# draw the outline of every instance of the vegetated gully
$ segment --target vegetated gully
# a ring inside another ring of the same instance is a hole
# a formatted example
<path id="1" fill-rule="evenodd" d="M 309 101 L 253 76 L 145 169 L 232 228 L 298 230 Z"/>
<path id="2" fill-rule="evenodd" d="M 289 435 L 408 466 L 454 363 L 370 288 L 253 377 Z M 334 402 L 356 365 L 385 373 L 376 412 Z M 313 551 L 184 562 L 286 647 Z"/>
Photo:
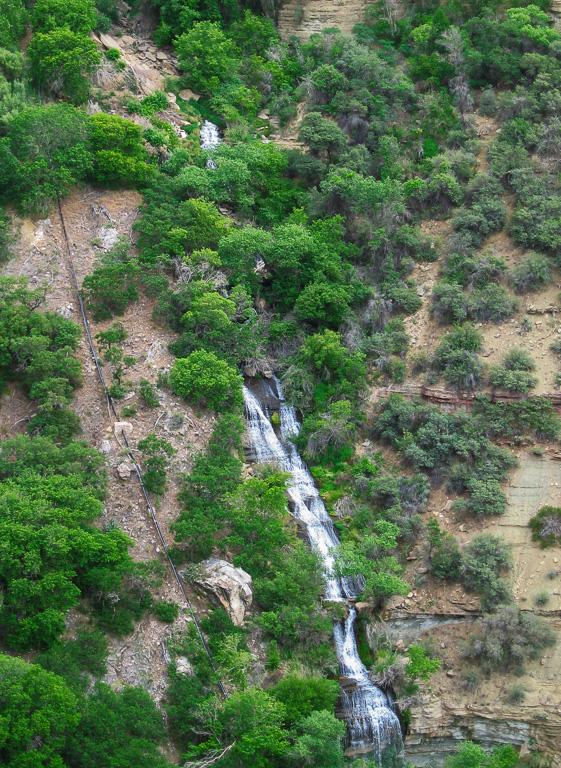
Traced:
<path id="1" fill-rule="evenodd" d="M 337 577 L 334 572 L 335 550 L 340 546 L 333 524 L 320 497 L 312 476 L 289 438 L 301 429 L 294 408 L 285 403 L 279 380 L 274 378 L 273 383 L 263 382 L 262 391 L 266 392 L 268 402 L 277 402 L 280 420 L 280 437 L 276 434 L 269 417 L 269 408 L 263 404 L 255 393 L 245 386 L 243 390 L 248 431 L 256 462 L 274 462 L 290 475 L 288 490 L 293 515 L 304 527 L 312 547 L 318 551 L 323 561 L 326 584 L 326 599 L 331 602 L 348 602 L 348 614 L 345 620 L 334 622 L 335 645 L 341 676 L 346 682 L 341 688 L 342 718 L 348 726 L 348 754 L 374 754 L 379 763 L 384 749 L 391 744 L 401 752 L 403 746 L 400 722 L 384 692 L 372 683 L 358 653 L 355 632 L 356 610 L 353 603 L 363 586 L 352 579 Z M 205 121 L 200 132 L 201 147 L 209 152 L 220 143 L 219 130 L 209 121 Z M 209 156 L 206 167 L 216 168 L 214 161 Z"/>

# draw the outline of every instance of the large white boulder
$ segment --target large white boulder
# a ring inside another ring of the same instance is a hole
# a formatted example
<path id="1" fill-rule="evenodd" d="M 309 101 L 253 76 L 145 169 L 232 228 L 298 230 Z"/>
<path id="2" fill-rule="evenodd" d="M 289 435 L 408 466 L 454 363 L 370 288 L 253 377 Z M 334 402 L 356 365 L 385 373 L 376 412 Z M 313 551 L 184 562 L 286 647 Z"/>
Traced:
<path id="1" fill-rule="evenodd" d="M 212 558 L 202 563 L 204 573 L 195 581 L 195 585 L 216 607 L 222 607 L 227 611 L 230 618 L 236 626 L 242 626 L 246 611 L 252 605 L 252 577 L 241 568 L 237 568 L 227 561 Z"/>

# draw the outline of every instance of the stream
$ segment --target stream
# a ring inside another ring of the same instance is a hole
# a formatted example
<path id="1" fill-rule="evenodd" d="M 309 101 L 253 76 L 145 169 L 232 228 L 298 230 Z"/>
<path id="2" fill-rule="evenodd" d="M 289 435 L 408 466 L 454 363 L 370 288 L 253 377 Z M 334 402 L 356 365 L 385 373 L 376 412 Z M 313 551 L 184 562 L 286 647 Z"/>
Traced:
<path id="1" fill-rule="evenodd" d="M 311 546 L 320 553 L 324 566 L 326 586 L 325 596 L 327 601 L 342 602 L 355 599 L 361 591 L 361 584 L 346 578 L 338 578 L 334 572 L 334 553 L 339 543 L 333 524 L 322 501 L 312 476 L 289 438 L 301 429 L 294 408 L 285 403 L 279 381 L 275 378 L 276 391 L 269 385 L 268 399 L 273 398 L 279 402 L 280 438 L 276 433 L 269 418 L 267 410 L 253 392 L 244 386 L 244 398 L 248 431 L 257 463 L 276 462 L 291 478 L 288 483 L 288 496 L 291 501 L 292 515 L 305 527 Z M 401 750 L 402 744 L 400 723 L 384 692 L 372 683 L 358 653 L 354 628 L 357 610 L 350 604 L 347 618 L 334 624 L 335 647 L 341 674 L 349 683 L 340 688 L 343 718 L 348 728 L 348 754 L 374 754 L 380 760 L 383 748 L 391 744 Z"/>
<path id="2" fill-rule="evenodd" d="M 323 562 L 326 584 L 325 597 L 328 602 L 344 602 L 354 600 L 362 590 L 362 583 L 349 578 L 338 578 L 334 572 L 335 552 L 339 545 L 338 537 L 311 475 L 290 439 L 301 430 L 294 408 L 285 403 L 280 383 L 275 376 L 274 385 L 264 382 L 268 397 L 279 403 L 280 437 L 275 433 L 266 408 L 254 393 L 244 386 L 243 391 L 248 431 L 257 463 L 274 462 L 290 475 L 288 490 L 292 514 L 304 527 L 311 545 L 320 555 Z M 403 746 L 400 723 L 384 692 L 372 683 L 358 653 L 355 632 L 356 608 L 349 602 L 347 618 L 334 624 L 334 642 L 341 675 L 347 682 L 341 686 L 342 717 L 348 728 L 348 754 L 374 754 L 380 764 L 383 749 L 391 744 L 402 750 Z M 211 152 L 221 141 L 217 126 L 206 119 L 200 130 L 200 142 L 203 149 Z M 210 156 L 207 161 L 207 168 L 217 168 Z"/>

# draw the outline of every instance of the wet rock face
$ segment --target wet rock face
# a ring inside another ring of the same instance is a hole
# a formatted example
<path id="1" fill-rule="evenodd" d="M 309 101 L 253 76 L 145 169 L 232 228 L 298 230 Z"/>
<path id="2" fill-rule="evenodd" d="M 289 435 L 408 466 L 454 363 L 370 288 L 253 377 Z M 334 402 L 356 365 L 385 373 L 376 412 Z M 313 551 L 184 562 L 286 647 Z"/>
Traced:
<path id="1" fill-rule="evenodd" d="M 246 612 L 252 605 L 252 578 L 243 569 L 235 567 L 226 561 L 212 558 L 202 563 L 204 571 L 202 576 L 195 581 L 195 588 L 210 600 L 215 606 L 224 608 L 232 621 L 236 626 L 242 626 Z"/>

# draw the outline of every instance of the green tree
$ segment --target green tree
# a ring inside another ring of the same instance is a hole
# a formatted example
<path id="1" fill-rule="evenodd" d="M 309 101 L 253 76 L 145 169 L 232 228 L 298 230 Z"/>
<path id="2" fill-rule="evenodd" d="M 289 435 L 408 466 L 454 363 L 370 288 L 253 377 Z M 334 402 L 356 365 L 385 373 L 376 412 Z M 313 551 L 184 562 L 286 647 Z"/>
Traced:
<path id="1" fill-rule="evenodd" d="M 63 753 L 64 765 L 68 768 L 171 768 L 171 764 L 162 756 L 160 749 L 166 742 L 166 733 L 161 714 L 148 693 L 142 689 L 128 686 L 118 693 L 105 684 L 97 683 L 91 693 L 79 704 L 82 717 L 80 725 L 69 739 Z"/>
<path id="2" fill-rule="evenodd" d="M 0 635 L 8 646 L 22 649 L 37 646 L 49 647 L 64 628 L 65 613 L 77 603 L 83 592 L 90 591 L 105 571 L 113 571 L 116 575 L 129 565 L 128 548 L 131 541 L 117 529 L 103 532 L 90 524 L 101 514 L 103 507 L 90 491 L 82 487 L 80 475 L 69 474 L 66 478 L 59 474 L 43 477 L 37 474 L 39 466 L 21 473 L 15 478 L 0 483 L 2 556 L 0 566 L 0 584 L 5 598 L 0 609 Z"/>
<path id="3" fill-rule="evenodd" d="M 283 703 L 286 709 L 285 722 L 287 726 L 291 727 L 299 721 L 317 711 L 326 711 L 333 715 L 339 692 L 339 687 L 337 681 L 317 676 L 301 676 L 295 673 L 290 673 L 269 690 L 272 696 Z"/>
<path id="4" fill-rule="evenodd" d="M 75 696 L 60 677 L 17 658 L 0 655 L 0 700 L 2 704 L 0 715 L 0 763 L 7 768 L 63 768 L 64 763 L 60 753 L 81 719 Z"/>
<path id="5" fill-rule="evenodd" d="M 288 515 L 286 505 L 286 489 L 287 475 L 264 466 L 258 476 L 245 481 L 230 499 L 231 509 L 227 518 L 231 531 L 226 540 L 236 553 L 234 557 L 234 564 L 242 567 L 252 575 L 263 574 L 269 570 L 273 562 L 277 559 L 282 548 L 288 544 L 288 535 L 285 529 L 285 523 Z"/>
<path id="6" fill-rule="evenodd" d="M 242 390 L 242 380 L 236 371 L 224 361 L 217 358 L 214 353 L 201 350 L 191 353 L 188 358 L 176 359 L 170 374 L 170 381 L 172 389 L 178 395 L 219 411 L 240 407 L 243 401 Z"/>
<path id="7" fill-rule="evenodd" d="M 96 26 L 96 12 L 94 3 L 90 0 L 37 0 L 33 8 L 32 19 L 33 27 L 36 32 L 52 32 L 60 28 L 65 27 L 81 35 L 86 35 Z"/>
<path id="8" fill-rule="evenodd" d="M 217 89 L 222 81 L 235 75 L 240 66 L 239 51 L 233 42 L 226 37 L 218 24 L 208 21 L 204 21 L 194 25 L 190 31 L 181 35 L 175 42 L 175 46 L 180 67 L 187 73 L 189 82 L 196 90 L 206 93 L 211 93 Z"/>
<path id="9" fill-rule="evenodd" d="M 314 153 L 318 154 L 322 152 L 326 152 L 330 159 L 337 156 L 347 144 L 347 137 L 335 123 L 325 118 L 318 112 L 309 112 L 301 122 L 299 133 L 299 140 L 307 144 Z"/>
<path id="10" fill-rule="evenodd" d="M 89 93 L 89 85 L 87 77 L 93 74 L 98 67 L 101 57 L 94 41 L 84 35 L 63 27 L 47 33 L 37 33 L 30 42 L 27 53 L 31 78 L 38 86 L 57 95 L 65 94 L 73 104 L 80 104 L 85 102 Z"/>
<path id="11" fill-rule="evenodd" d="M 143 144 L 141 127 L 117 115 L 108 115 L 104 113 L 98 113 L 91 116 L 88 122 L 89 134 L 94 155 L 94 164 L 93 173 L 94 179 L 104 186 L 136 186 L 144 184 L 152 170 L 147 164 L 147 154 Z"/>
<path id="12" fill-rule="evenodd" d="M 67 104 L 45 106 L 25 109 L 10 122 L 6 138 L 0 140 L 0 190 L 4 199 L 15 200 L 23 213 L 46 214 L 55 198 L 64 196 L 78 180 L 84 180 L 92 170 L 92 158 L 87 129 L 87 119 L 85 113 Z"/>
<path id="13" fill-rule="evenodd" d="M 346 733 L 346 726 L 331 713 L 324 710 L 314 712 L 297 723 L 293 733 L 294 742 L 289 752 L 289 758 L 294 766 L 309 766 L 313 768 L 341 768 L 344 764 L 343 739 Z"/>
<path id="14" fill-rule="evenodd" d="M 318 282 L 314 282 L 304 288 L 295 302 L 295 310 L 300 319 L 321 326 L 336 328 L 342 323 L 349 311 L 350 292 L 347 286 Z"/>
<path id="15" fill-rule="evenodd" d="M 21 0 L 0 0 L 0 48 L 15 49 L 24 34 L 28 16 L 25 6 Z"/>
<path id="16" fill-rule="evenodd" d="M 167 478 L 167 469 L 171 459 L 177 452 L 168 440 L 157 438 L 154 433 L 150 433 L 149 435 L 138 443 L 138 447 L 144 454 L 144 464 L 145 470 L 143 474 L 143 480 L 147 490 L 162 495 L 165 490 Z"/>

